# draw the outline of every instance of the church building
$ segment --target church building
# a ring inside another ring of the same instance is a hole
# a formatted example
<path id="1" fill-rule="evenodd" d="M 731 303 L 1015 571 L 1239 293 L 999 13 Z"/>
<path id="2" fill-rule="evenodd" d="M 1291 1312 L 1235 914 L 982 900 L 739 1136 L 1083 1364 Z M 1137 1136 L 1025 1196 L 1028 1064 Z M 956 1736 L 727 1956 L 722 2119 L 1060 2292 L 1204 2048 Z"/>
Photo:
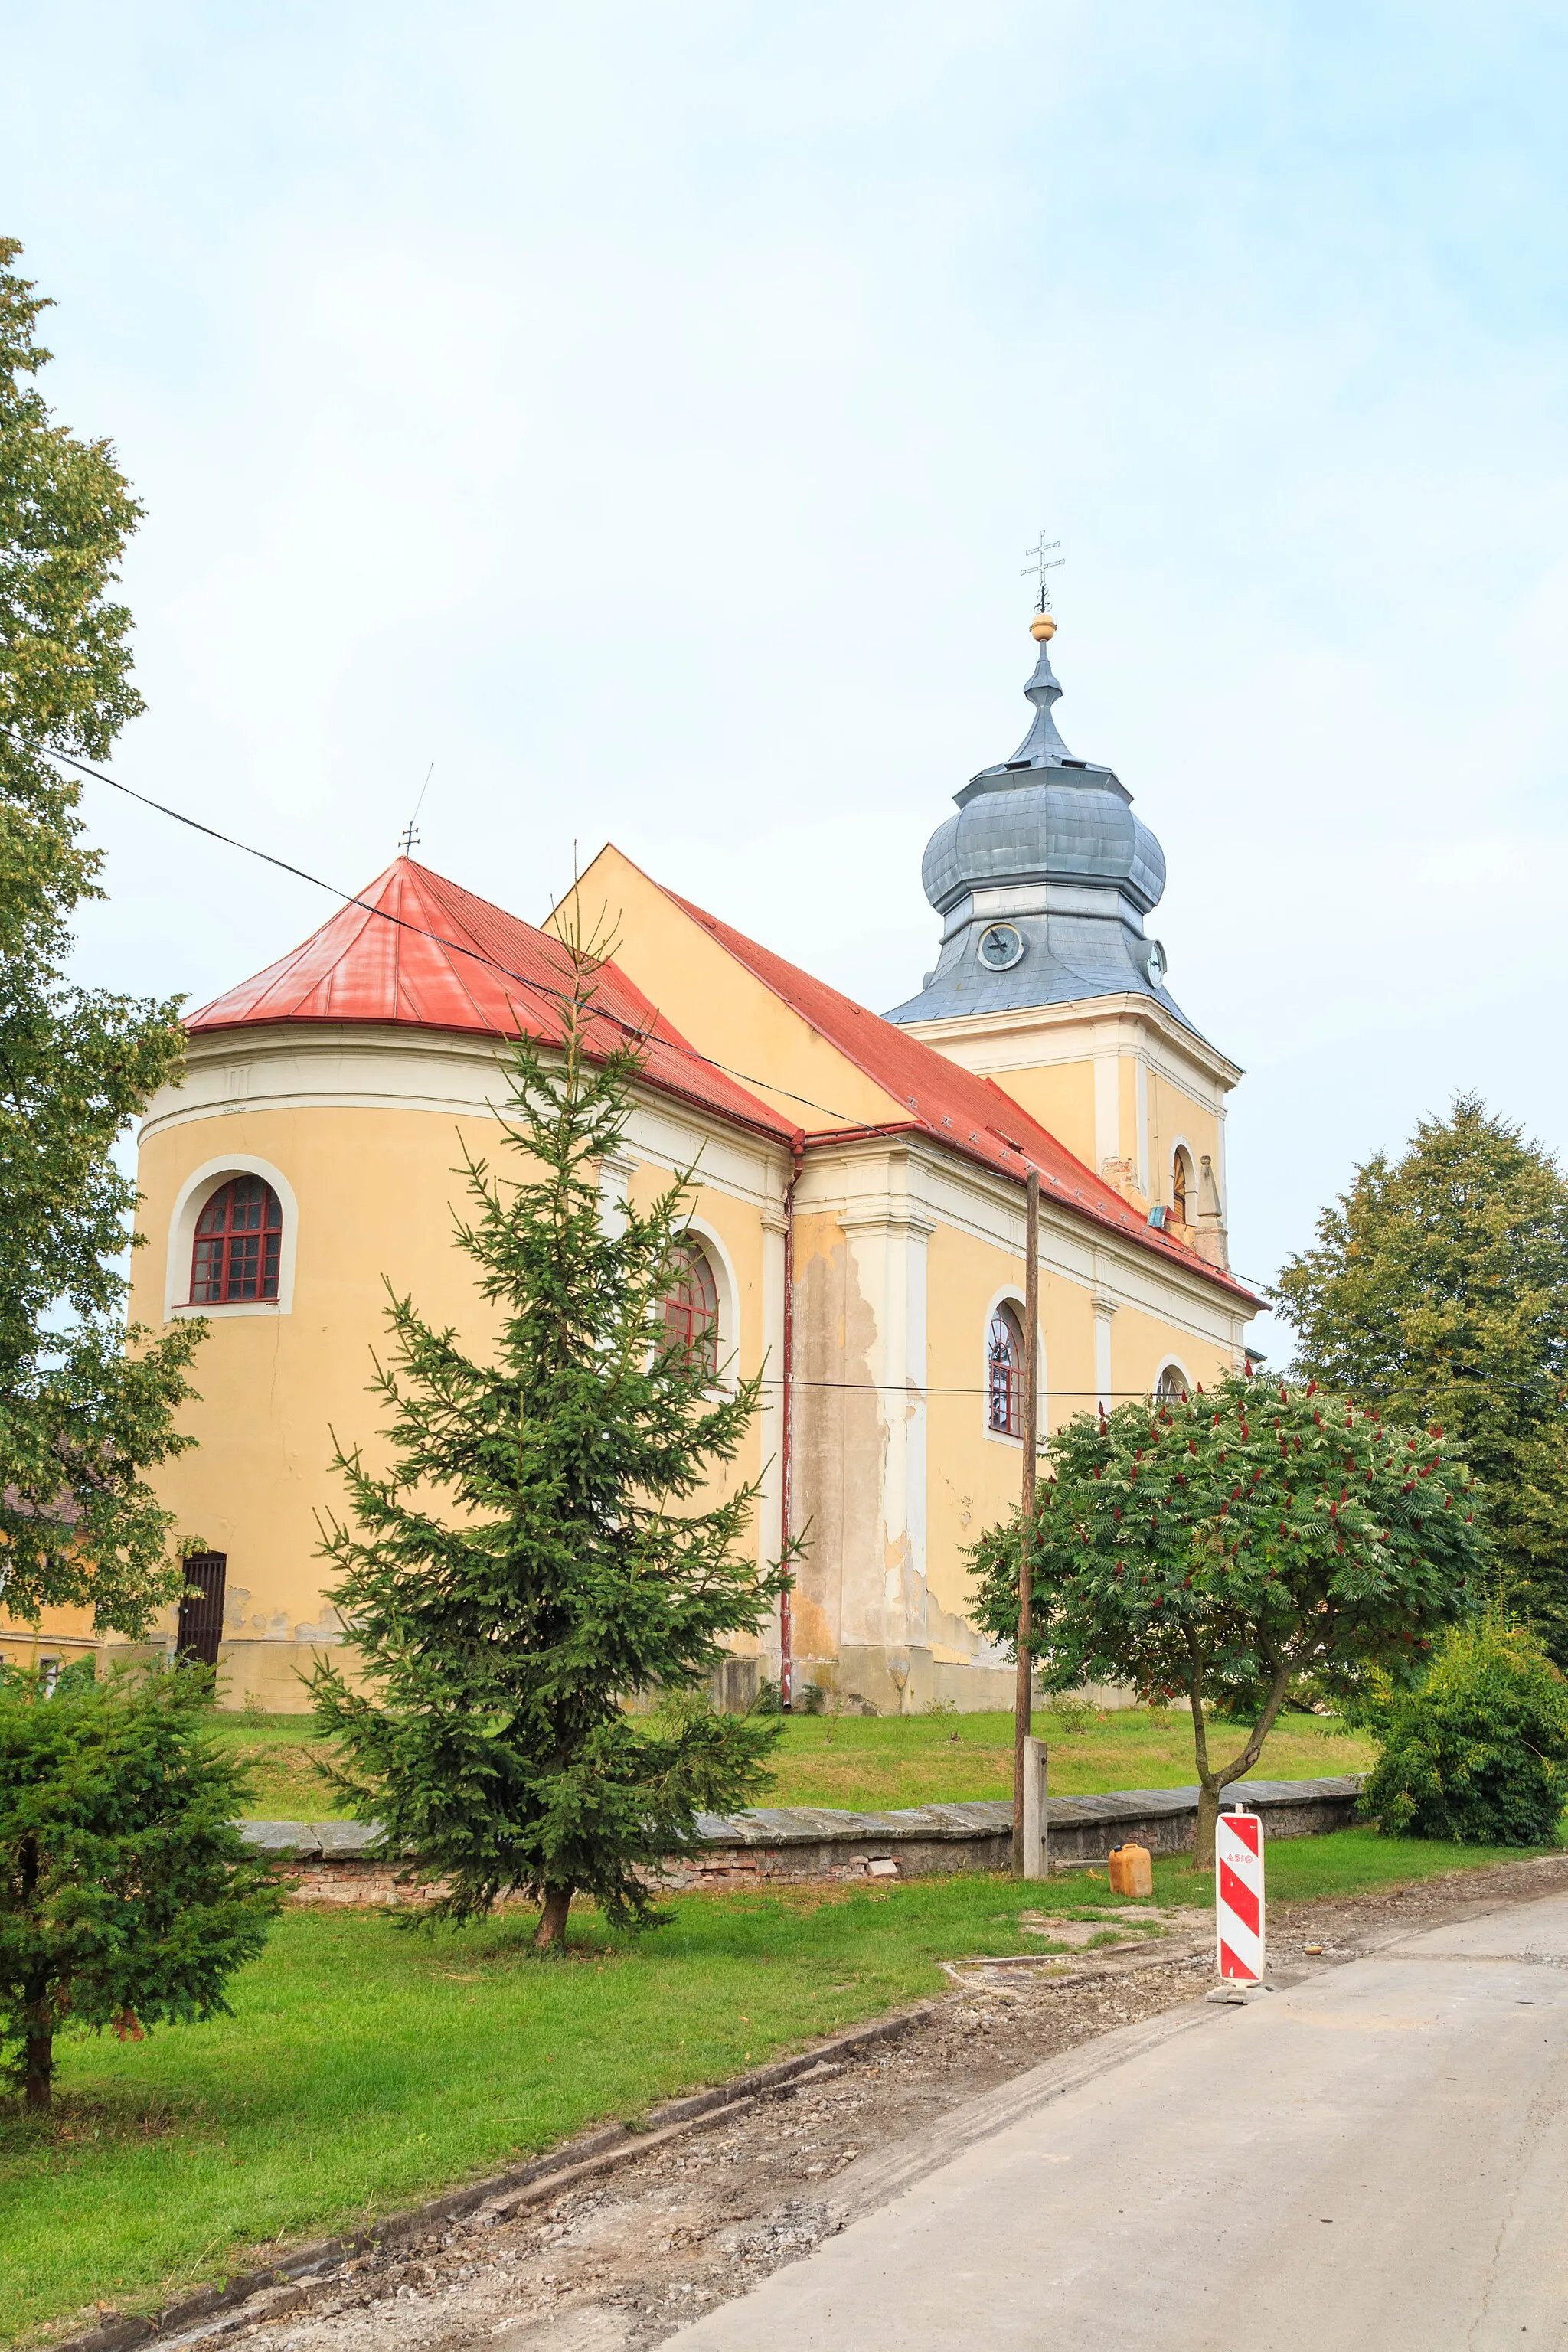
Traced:
<path id="1" fill-rule="evenodd" d="M 1205 1381 L 1239 1361 L 1255 1299 L 1227 1271 L 1225 1108 L 1240 1071 L 1193 1025 L 1167 988 L 1164 951 L 1144 927 L 1164 887 L 1164 856 L 1110 768 L 1071 755 L 1057 729 L 1048 613 L 1034 619 L 1030 726 L 1016 754 L 973 775 L 927 846 L 922 880 L 942 928 L 936 961 L 916 993 L 879 1017 L 606 847 L 539 929 L 404 856 L 303 944 L 191 1016 L 185 1075 L 150 1104 L 140 1135 L 141 1231 L 131 1312 L 154 1328 L 192 1314 L 208 1319 L 187 1425 L 200 1442 L 158 1477 L 188 1559 L 186 1597 L 160 1638 L 216 1660 L 225 1703 L 299 1711 L 311 1661 L 353 1641 L 325 1596 L 319 1527 L 343 1507 L 333 1440 L 378 1454 L 377 1402 L 366 1391 L 389 1280 L 431 1319 L 481 1339 L 487 1317 L 451 1236 L 465 1151 L 495 1160 L 508 1038 L 559 1042 L 565 927 L 615 940 L 598 1003 L 647 1041 L 623 1152 L 601 1171 L 605 1202 L 652 1195 L 678 1167 L 697 1166 L 685 1274 L 666 1311 L 726 1371 L 763 1375 L 763 1407 L 734 1475 L 763 1479 L 753 1541 L 767 1560 L 804 1536 L 795 1593 L 721 1677 L 730 1703 L 746 1700 L 759 1677 L 826 1684 L 883 1712 L 1010 1705 L 1012 1672 L 971 1621 L 966 1546 L 1016 1502 L 1021 1473 L 1025 1178 L 1040 1176 L 1039 1392 L 1046 1428 L 1103 1402 Z M 0 1653 L 62 1656 L 95 1644 L 89 1625 L 58 1612 L 40 1628 L 0 1625 Z"/>

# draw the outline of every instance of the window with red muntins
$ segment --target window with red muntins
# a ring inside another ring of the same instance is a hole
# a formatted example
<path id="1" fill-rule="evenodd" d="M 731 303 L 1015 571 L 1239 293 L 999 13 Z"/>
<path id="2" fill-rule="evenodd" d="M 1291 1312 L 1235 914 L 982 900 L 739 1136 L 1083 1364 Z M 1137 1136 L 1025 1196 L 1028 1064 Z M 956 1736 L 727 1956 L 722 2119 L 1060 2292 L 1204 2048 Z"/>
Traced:
<path id="1" fill-rule="evenodd" d="M 710 1376 L 717 1376 L 718 1299 L 716 1286 L 710 1264 L 700 1248 L 690 1244 L 680 1254 L 680 1276 L 665 1297 L 664 1313 L 666 1345 L 700 1361 Z"/>
<path id="2" fill-rule="evenodd" d="M 994 1312 L 987 1344 L 989 1423 L 992 1432 L 1019 1438 L 1023 1436 L 1023 1336 L 1016 1316 L 1005 1305 Z"/>
<path id="3" fill-rule="evenodd" d="M 194 1305 L 274 1299 L 278 1297 L 283 1213 L 276 1192 L 260 1178 L 253 1175 L 236 1177 L 218 1190 L 202 1210 L 195 1230 L 190 1303 Z"/>

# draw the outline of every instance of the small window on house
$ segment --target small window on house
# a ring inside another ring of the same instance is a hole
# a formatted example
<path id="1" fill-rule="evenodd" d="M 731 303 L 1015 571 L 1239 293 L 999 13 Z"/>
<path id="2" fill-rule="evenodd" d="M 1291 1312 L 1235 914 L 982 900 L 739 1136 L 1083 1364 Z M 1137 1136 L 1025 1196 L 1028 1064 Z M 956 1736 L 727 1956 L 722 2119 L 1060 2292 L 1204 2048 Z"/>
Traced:
<path id="1" fill-rule="evenodd" d="M 1164 1368 L 1158 1376 L 1155 1392 L 1156 1402 L 1173 1404 L 1184 1402 L 1189 1394 L 1189 1385 L 1185 1375 L 1179 1367 L 1172 1365 Z"/>
<path id="2" fill-rule="evenodd" d="M 1191 1209 L 1195 1197 L 1195 1189 L 1191 1159 L 1184 1148 L 1177 1148 L 1173 1157 L 1172 1177 L 1172 1208 L 1174 1220 L 1184 1224 L 1192 1222 Z"/>
<path id="3" fill-rule="evenodd" d="M 991 1431 L 1019 1438 L 1023 1436 L 1023 1405 L 1024 1338 L 1018 1319 L 1012 1307 L 1003 1304 L 993 1314 L 987 1340 L 988 1419 Z"/>
<path id="4" fill-rule="evenodd" d="M 234 1178 L 213 1195 L 201 1213 L 195 1230 L 190 1303 L 195 1305 L 278 1298 L 283 1213 L 277 1194 L 261 1177 L 247 1175 Z"/>
<path id="5" fill-rule="evenodd" d="M 689 1243 L 680 1253 L 680 1275 L 664 1299 L 665 1347 L 678 1349 L 689 1360 L 699 1362 L 710 1378 L 716 1377 L 718 1366 L 718 1290 L 709 1259 L 699 1245 Z"/>

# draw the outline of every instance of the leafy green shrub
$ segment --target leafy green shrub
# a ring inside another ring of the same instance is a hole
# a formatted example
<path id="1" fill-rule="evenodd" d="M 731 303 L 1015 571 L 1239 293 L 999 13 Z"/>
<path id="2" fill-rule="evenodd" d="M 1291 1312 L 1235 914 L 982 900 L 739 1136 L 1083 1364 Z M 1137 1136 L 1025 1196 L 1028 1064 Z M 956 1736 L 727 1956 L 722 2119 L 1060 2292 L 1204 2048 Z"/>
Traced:
<path id="1" fill-rule="evenodd" d="M 1070 1691 L 1063 1691 L 1053 1696 L 1048 1705 L 1054 1727 L 1065 1736 L 1086 1736 L 1095 1723 L 1103 1718 L 1091 1702 Z"/>
<path id="2" fill-rule="evenodd" d="M 1363 1792 L 1363 1807 L 1386 1833 L 1473 1843 L 1537 1845 L 1553 1841 L 1568 1794 L 1568 1684 L 1531 1633 L 1489 1618 L 1455 1627 L 1444 1636 L 1428 1674 L 1415 1689 L 1385 1691 L 1367 1722 L 1382 1744 L 1382 1755 Z"/>

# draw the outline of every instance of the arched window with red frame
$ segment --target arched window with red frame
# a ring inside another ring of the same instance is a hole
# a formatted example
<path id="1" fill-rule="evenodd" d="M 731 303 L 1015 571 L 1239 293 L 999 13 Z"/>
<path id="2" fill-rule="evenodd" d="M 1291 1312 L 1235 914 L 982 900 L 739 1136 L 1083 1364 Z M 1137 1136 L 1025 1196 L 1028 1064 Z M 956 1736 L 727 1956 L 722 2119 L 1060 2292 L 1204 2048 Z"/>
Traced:
<path id="1" fill-rule="evenodd" d="M 700 1245 L 689 1242 L 679 1253 L 680 1274 L 664 1298 L 665 1344 L 700 1364 L 710 1378 L 716 1377 L 718 1365 L 719 1314 L 717 1287 L 710 1262 Z"/>
<path id="2" fill-rule="evenodd" d="M 1185 1148 L 1178 1146 L 1173 1157 L 1172 1185 L 1172 1209 L 1173 1219 L 1184 1225 L 1192 1222 L 1192 1212 L 1195 1200 L 1195 1187 L 1191 1159 Z"/>
<path id="3" fill-rule="evenodd" d="M 190 1299 L 192 1306 L 278 1299 L 283 1219 L 279 1196 L 261 1177 L 242 1174 L 218 1188 L 202 1210 L 195 1227 Z"/>
<path id="4" fill-rule="evenodd" d="M 987 1341 L 989 1427 L 994 1433 L 1023 1438 L 1024 1339 L 1018 1318 L 1012 1307 L 1003 1303 L 993 1313 Z"/>

